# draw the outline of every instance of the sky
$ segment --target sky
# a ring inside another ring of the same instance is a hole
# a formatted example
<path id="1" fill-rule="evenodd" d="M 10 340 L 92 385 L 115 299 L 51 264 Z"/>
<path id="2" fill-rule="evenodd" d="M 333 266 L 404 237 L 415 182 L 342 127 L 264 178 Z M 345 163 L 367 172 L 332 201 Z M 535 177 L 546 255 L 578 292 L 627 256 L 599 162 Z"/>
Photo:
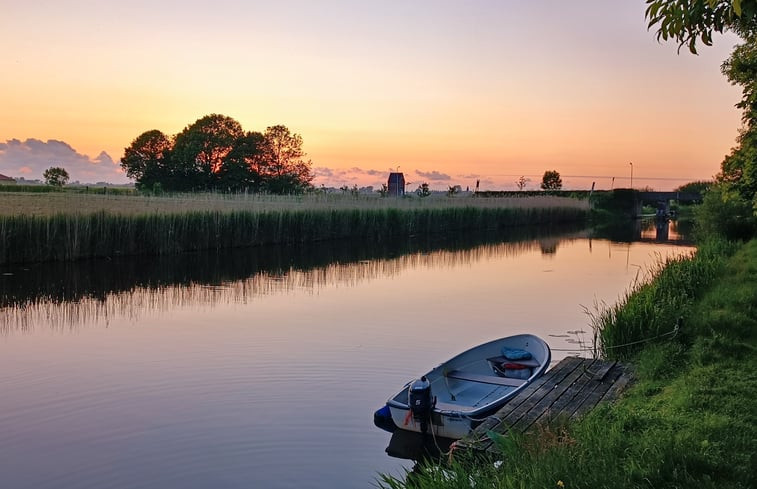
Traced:
<path id="1" fill-rule="evenodd" d="M 391 170 L 399 169 L 413 188 L 424 181 L 435 189 L 480 184 L 482 189 L 512 189 L 520 175 L 529 179 L 528 188 L 537 189 L 545 170 L 559 171 L 566 188 L 615 188 L 632 186 L 668 190 L 692 180 L 711 179 L 735 142 L 742 116 L 735 107 L 741 93 L 719 71 L 738 39 L 732 35 L 719 35 L 695 57 L 673 43 L 658 43 L 644 21 L 644 0 L 429 0 L 372 2 L 351 0 L 79 1 L 0 0 L 0 174 L 34 180 L 49 166 L 65 166 L 74 181 L 128 183 L 118 164 L 125 148 L 141 133 L 156 128 L 171 136 L 206 114 L 220 113 L 238 120 L 246 131 L 261 131 L 280 123 L 301 136 L 319 186 L 381 186 Z"/>

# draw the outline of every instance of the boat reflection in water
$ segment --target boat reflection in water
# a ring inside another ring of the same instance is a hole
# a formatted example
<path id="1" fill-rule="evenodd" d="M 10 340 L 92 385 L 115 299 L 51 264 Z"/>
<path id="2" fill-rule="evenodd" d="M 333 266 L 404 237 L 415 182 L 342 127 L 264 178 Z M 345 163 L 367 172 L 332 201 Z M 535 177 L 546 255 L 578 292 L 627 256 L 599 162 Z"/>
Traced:
<path id="1" fill-rule="evenodd" d="M 391 457 L 409 460 L 419 462 L 432 459 L 435 460 L 446 456 L 455 440 L 431 435 L 418 433 L 400 429 L 396 429 L 392 434 L 389 443 L 385 451 Z"/>

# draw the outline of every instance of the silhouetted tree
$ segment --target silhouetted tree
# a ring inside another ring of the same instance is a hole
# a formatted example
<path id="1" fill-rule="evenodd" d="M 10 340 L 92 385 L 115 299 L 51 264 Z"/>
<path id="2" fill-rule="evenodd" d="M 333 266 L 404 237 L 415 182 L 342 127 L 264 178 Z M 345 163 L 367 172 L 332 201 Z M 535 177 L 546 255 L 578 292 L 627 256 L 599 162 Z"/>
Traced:
<path id="1" fill-rule="evenodd" d="M 301 135 L 290 133 L 288 128 L 281 125 L 269 127 L 264 134 L 257 132 L 244 132 L 237 121 L 224 115 L 212 114 L 197 120 L 172 139 L 157 130 L 147 131 L 135 139 L 125 151 L 120 164 L 130 178 L 135 178 L 138 188 L 183 191 L 217 189 L 227 191 L 266 191 L 274 193 L 299 193 L 310 187 L 313 177 L 311 173 L 311 161 L 305 161 Z"/>
<path id="2" fill-rule="evenodd" d="M 67 183 L 70 178 L 68 172 L 64 168 L 60 167 L 50 167 L 43 172 L 43 176 L 47 184 L 54 186 L 61 187 Z"/>
<path id="3" fill-rule="evenodd" d="M 523 191 L 527 185 L 530 180 L 531 179 L 524 177 L 526 176 L 522 176 L 516 181 L 516 185 L 519 191 Z"/>
<path id="4" fill-rule="evenodd" d="M 675 189 L 676 192 L 687 193 L 695 193 L 704 194 L 709 188 L 713 186 L 715 182 L 711 181 L 693 181 L 680 186 Z"/>
<path id="5" fill-rule="evenodd" d="M 222 169 L 226 159 L 239 141 L 245 134 L 240 124 L 232 118 L 218 114 L 211 114 L 200 119 L 188 126 L 176 136 L 172 157 L 176 172 L 171 186 L 175 185 L 177 190 L 198 190 L 214 188 L 218 185 L 218 174 Z"/>
<path id="6" fill-rule="evenodd" d="M 262 176 L 258 170 L 257 159 L 260 153 L 264 137 L 260 132 L 249 132 L 237 140 L 233 148 L 224 160 L 220 170 L 217 174 L 219 188 L 231 191 L 240 191 L 249 190 L 255 192 L 260 191 L 263 183 Z"/>
<path id="7" fill-rule="evenodd" d="M 562 188 L 562 182 L 561 177 L 559 172 L 554 170 L 550 171 L 545 171 L 542 179 L 541 188 L 543 190 L 558 190 Z"/>
<path id="8" fill-rule="evenodd" d="M 263 140 L 260 146 L 260 152 L 257 157 L 257 171 L 261 174 L 264 189 L 273 193 L 298 193 L 310 187 L 313 177 L 311 173 L 312 162 L 303 160 L 306 155 L 302 148 L 302 137 L 298 134 L 292 134 L 288 128 L 282 125 L 275 125 L 267 128 L 263 136 Z"/>
<path id="9" fill-rule="evenodd" d="M 121 159 L 121 166 L 129 177 L 135 179 L 137 188 L 142 189 L 153 189 L 157 184 L 163 188 L 171 173 L 171 152 L 173 148 L 173 144 L 169 138 L 159 130 L 150 130 L 137 137 L 124 151 L 124 155 Z"/>

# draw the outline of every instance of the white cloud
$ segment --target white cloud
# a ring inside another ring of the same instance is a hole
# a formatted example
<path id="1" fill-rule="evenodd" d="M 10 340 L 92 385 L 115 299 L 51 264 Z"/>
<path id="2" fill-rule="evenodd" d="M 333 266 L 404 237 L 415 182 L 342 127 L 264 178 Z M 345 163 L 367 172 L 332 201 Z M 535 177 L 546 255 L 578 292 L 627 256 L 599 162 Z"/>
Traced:
<path id="1" fill-rule="evenodd" d="M 85 183 L 107 182 L 112 183 L 126 183 L 130 181 L 123 172 L 119 165 L 104 151 L 94 157 L 79 153 L 72 147 L 63 141 L 53 140 L 43 141 L 31 138 L 24 141 L 12 139 L 0 144 L 0 173 L 13 177 L 22 176 L 27 179 L 42 179 L 42 174 L 45 169 L 55 166 L 64 168 L 68 171 L 71 181 L 79 181 Z"/>

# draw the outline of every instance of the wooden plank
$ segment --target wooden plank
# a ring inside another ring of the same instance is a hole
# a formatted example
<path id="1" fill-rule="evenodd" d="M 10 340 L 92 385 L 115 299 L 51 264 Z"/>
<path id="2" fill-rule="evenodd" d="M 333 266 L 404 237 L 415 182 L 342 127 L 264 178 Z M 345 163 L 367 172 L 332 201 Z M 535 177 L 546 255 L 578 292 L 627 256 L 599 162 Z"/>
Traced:
<path id="1" fill-rule="evenodd" d="M 569 377 L 577 371 L 583 371 L 583 362 L 579 361 L 573 364 L 573 368 L 564 370 L 550 379 L 538 389 L 527 399 L 502 416 L 498 416 L 511 426 L 515 424 L 523 415 L 539 403 L 543 399 L 550 394 L 557 388 Z"/>
<path id="2" fill-rule="evenodd" d="M 513 430 L 521 432 L 531 429 L 536 423 L 547 422 L 561 415 L 576 419 L 595 407 L 600 402 L 617 398 L 619 394 L 632 380 L 632 372 L 630 368 L 611 361 L 592 360 L 570 357 L 561 361 L 551 370 L 521 391 L 494 415 L 482 423 L 467 437 L 457 442 L 459 448 L 476 450 L 481 452 L 494 450 L 493 443 L 486 434 L 488 429 L 504 435 Z"/>
<path id="3" fill-rule="evenodd" d="M 593 377 L 597 380 L 602 381 L 609 371 L 615 366 L 617 362 L 613 361 L 607 361 L 601 363 L 598 368 L 592 368 Z"/>
<path id="4" fill-rule="evenodd" d="M 564 379 L 553 391 L 521 416 L 519 420 L 512 420 L 513 424 L 513 429 L 523 432 L 527 431 L 536 421 L 550 410 L 556 404 L 560 403 L 564 405 L 585 389 L 592 382 L 592 377 L 588 372 L 593 371 L 592 367 L 600 362 L 594 361 L 590 363 L 584 363 Z M 553 409 L 555 410 L 562 409 L 561 406 Z"/>
<path id="5" fill-rule="evenodd" d="M 519 387 L 526 383 L 526 379 L 518 379 L 503 377 L 492 375 L 485 375 L 457 370 L 454 370 L 446 373 L 446 377 L 453 379 L 482 383 L 506 386 Z"/>
<path id="6" fill-rule="evenodd" d="M 492 445 L 492 442 L 486 434 L 487 431 L 492 430 L 501 433 L 506 432 L 508 428 L 501 426 L 503 417 L 537 393 L 546 385 L 552 386 L 582 363 L 582 359 L 575 357 L 569 357 L 562 360 L 549 371 L 529 384 L 498 411 L 474 429 L 472 433 L 458 443 L 461 446 L 471 445 L 471 448 L 477 451 L 484 451 Z"/>
<path id="7" fill-rule="evenodd" d="M 496 417 L 502 419 L 515 409 L 525 402 L 531 400 L 533 396 L 542 396 L 545 391 L 545 386 L 549 386 L 548 392 L 566 376 L 576 368 L 581 365 L 582 359 L 575 357 L 569 357 L 564 359 L 544 375 L 534 381 L 522 390 L 501 409 L 496 415 Z"/>
<path id="8" fill-rule="evenodd" d="M 617 399 L 622 391 L 633 381 L 633 372 L 628 366 L 619 366 L 621 373 L 620 377 L 608 390 L 603 397 L 600 402 L 605 401 L 611 401 Z"/>
<path id="9" fill-rule="evenodd" d="M 499 433 L 505 433 L 510 430 L 510 424 L 507 418 L 514 413 L 526 412 L 530 405 L 534 404 L 550 392 L 568 375 L 582 365 L 582 360 L 576 357 L 568 357 L 560 362 L 557 366 L 530 384 L 520 392 L 492 417 L 497 420 L 496 426 L 490 423 L 478 427 L 474 432 L 473 437 L 479 441 L 477 449 L 487 450 L 493 444 L 486 435 L 486 431 L 490 429 Z"/>
<path id="10" fill-rule="evenodd" d="M 613 369 L 607 376 L 606 381 L 596 382 L 594 388 L 582 401 L 571 415 L 571 419 L 576 419 L 578 418 L 596 406 L 615 381 L 620 377 L 621 373 L 620 369 Z"/>
<path id="11" fill-rule="evenodd" d="M 570 404 L 577 398 L 582 397 L 592 377 L 588 374 L 587 369 L 583 369 L 578 376 L 574 377 L 572 383 L 568 385 L 562 395 L 554 402 L 551 407 L 542 414 L 542 419 L 537 421 L 546 421 L 554 419 L 564 413 Z M 570 409 L 571 413 L 575 410 Z"/>

